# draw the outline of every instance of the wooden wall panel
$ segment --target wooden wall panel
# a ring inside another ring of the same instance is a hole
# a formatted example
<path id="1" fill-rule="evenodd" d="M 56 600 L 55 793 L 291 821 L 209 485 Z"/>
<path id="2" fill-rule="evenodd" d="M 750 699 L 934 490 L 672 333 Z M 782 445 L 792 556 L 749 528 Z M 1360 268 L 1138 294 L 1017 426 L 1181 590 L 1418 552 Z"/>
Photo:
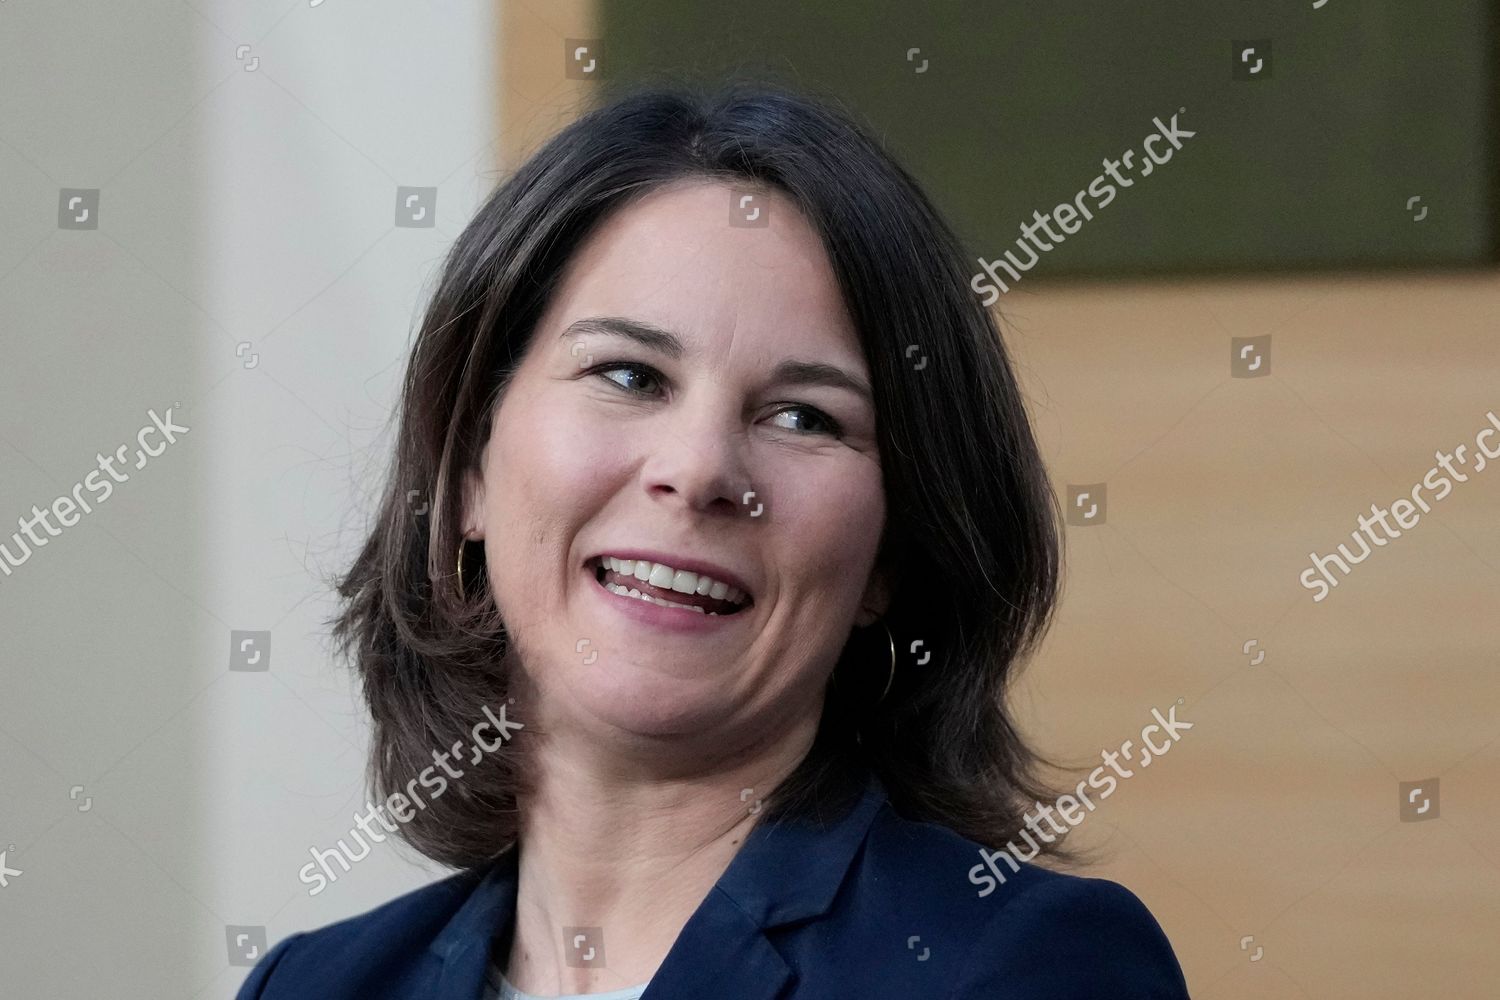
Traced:
<path id="1" fill-rule="evenodd" d="M 1128 780 L 1078 828 L 1079 840 L 1105 853 L 1095 873 L 1129 884 L 1160 918 L 1179 952 L 1196 998 L 1491 996 L 1500 964 L 1500 780 L 1500 463 L 1471 474 L 1400 537 L 1387 539 L 1320 601 L 1298 581 L 1310 555 L 1350 546 L 1358 515 L 1410 493 L 1444 451 L 1473 440 L 1500 409 L 1500 276 L 1448 276 L 1053 285 L 1006 297 L 998 306 L 1024 373 L 1059 496 L 1073 483 L 1107 483 L 1105 523 L 1068 529 L 1068 589 L 1055 630 L 1020 687 L 1030 729 L 1049 750 L 1079 760 L 1117 746 L 1181 697 L 1180 718 L 1194 723 L 1170 752 Z M 1231 338 L 1271 336 L 1268 376 L 1230 377 Z M 1439 777 L 1434 821 L 1401 821 L 1399 784 Z"/>

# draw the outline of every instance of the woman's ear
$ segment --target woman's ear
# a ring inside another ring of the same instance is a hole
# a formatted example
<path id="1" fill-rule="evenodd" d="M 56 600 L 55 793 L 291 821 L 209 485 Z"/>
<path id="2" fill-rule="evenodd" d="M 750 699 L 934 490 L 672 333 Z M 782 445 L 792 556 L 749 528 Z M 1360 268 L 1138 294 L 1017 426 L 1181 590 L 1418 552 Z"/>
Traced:
<path id="1" fill-rule="evenodd" d="M 872 624 L 884 615 L 889 606 L 890 598 L 889 573 L 884 565 L 878 563 L 872 571 L 855 619 L 856 626 L 864 627 Z"/>

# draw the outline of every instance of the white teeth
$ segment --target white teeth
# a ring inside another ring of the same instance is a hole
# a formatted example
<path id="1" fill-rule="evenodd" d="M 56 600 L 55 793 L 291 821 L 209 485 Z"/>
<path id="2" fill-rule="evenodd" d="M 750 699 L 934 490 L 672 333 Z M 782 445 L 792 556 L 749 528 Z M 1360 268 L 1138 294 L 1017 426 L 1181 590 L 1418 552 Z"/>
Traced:
<path id="1" fill-rule="evenodd" d="M 721 616 L 716 612 L 707 612 L 701 607 L 683 604 L 642 594 L 639 590 L 632 588 L 627 589 L 622 585 L 606 582 L 605 587 L 611 592 L 616 594 L 635 598 L 662 606 L 694 611 L 701 614 L 707 614 L 711 616 Z"/>
<path id="2" fill-rule="evenodd" d="M 705 595 L 736 604 L 743 604 L 747 598 L 746 592 L 705 575 L 683 570 L 677 570 L 667 565 L 646 560 L 632 560 L 606 555 L 600 558 L 600 565 L 625 577 L 632 577 L 657 587 L 685 594 Z"/>

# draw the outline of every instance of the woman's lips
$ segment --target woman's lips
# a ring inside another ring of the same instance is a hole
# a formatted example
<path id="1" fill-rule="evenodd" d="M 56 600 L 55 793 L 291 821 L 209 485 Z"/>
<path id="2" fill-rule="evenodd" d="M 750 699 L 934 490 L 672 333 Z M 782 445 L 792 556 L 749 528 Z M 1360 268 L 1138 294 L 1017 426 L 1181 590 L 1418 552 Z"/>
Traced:
<path id="1" fill-rule="evenodd" d="M 619 615 L 626 621 L 660 635 L 691 636 L 712 636 L 739 627 L 740 623 L 754 623 L 749 613 L 720 614 L 664 600 L 658 604 L 656 599 L 646 599 L 642 596 L 632 597 L 620 592 L 608 590 L 600 579 L 597 566 L 585 566 L 580 569 L 588 583 L 599 596 L 601 606 L 610 616 Z M 678 599 L 687 595 L 675 594 Z M 640 593 L 639 580 L 636 589 Z"/>

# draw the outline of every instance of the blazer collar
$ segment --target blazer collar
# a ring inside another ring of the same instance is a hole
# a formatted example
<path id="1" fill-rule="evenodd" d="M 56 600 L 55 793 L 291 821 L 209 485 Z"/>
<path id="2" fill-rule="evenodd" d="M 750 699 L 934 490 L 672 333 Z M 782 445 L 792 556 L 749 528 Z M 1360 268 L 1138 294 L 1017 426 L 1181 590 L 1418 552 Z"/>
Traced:
<path id="1" fill-rule="evenodd" d="M 684 927 L 642 998 L 711 995 L 726 1000 L 771 1000 L 793 974 L 764 935 L 767 929 L 826 913 L 887 794 L 878 778 L 867 772 L 863 789 L 850 810 L 821 826 L 805 821 L 760 822 L 753 828 L 733 860 Z M 494 936 L 510 934 L 516 898 L 518 851 L 512 844 L 478 880 L 467 899 L 429 947 L 444 962 L 436 1000 L 479 1000 Z"/>

